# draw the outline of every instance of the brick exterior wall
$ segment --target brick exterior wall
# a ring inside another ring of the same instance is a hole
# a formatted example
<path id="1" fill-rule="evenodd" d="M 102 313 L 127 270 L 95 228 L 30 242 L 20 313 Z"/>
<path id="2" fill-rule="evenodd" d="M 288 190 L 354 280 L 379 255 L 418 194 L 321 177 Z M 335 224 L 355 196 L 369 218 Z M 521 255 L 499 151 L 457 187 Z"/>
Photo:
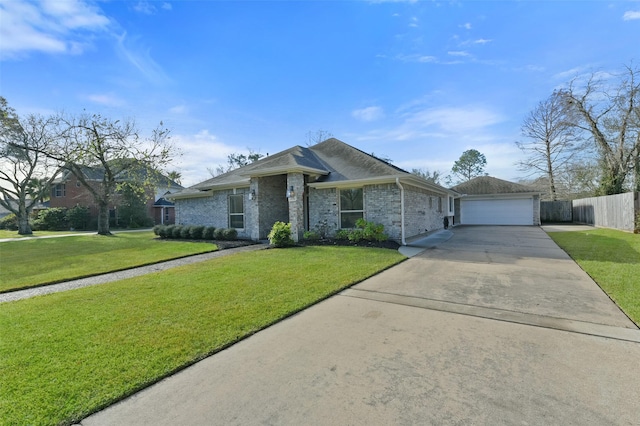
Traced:
<path id="1" fill-rule="evenodd" d="M 197 225 L 212 226 L 218 228 L 229 228 L 229 195 L 236 194 L 244 194 L 244 215 L 245 228 L 237 230 L 239 238 L 252 238 L 250 226 L 253 224 L 253 211 L 249 206 L 253 201 L 249 199 L 249 189 L 244 188 L 233 190 L 215 191 L 212 196 L 208 197 L 181 199 L 175 200 L 175 204 L 176 224 L 183 225 Z"/>
<path id="2" fill-rule="evenodd" d="M 286 175 L 279 175 L 251 179 L 251 189 L 256 191 L 256 200 L 250 202 L 250 207 L 252 210 L 252 217 L 257 218 L 258 224 L 252 224 L 251 235 L 251 239 L 257 240 L 262 239 L 266 239 L 275 222 L 280 221 L 287 223 L 289 222 L 289 204 L 286 195 L 286 190 L 287 180 Z"/>
<path id="3" fill-rule="evenodd" d="M 245 228 L 237 230 L 239 237 L 256 240 L 265 239 L 276 221 L 288 222 L 292 224 L 292 236 L 296 242 L 302 239 L 304 231 L 308 229 L 315 230 L 320 223 L 327 222 L 330 237 L 339 229 L 339 190 L 335 188 L 321 189 L 307 187 L 305 195 L 305 176 L 301 173 L 289 173 L 291 174 L 257 178 L 251 180 L 249 188 L 237 189 L 236 193 L 244 193 Z M 415 187 L 404 185 L 405 193 L 405 237 L 409 238 L 434 230 L 443 228 L 443 220 L 448 208 L 447 197 Z M 401 197 L 398 185 L 393 184 L 368 185 L 363 188 L 364 206 L 364 218 L 369 221 L 382 224 L 391 240 L 401 241 L 402 236 Z M 186 225 L 202 225 L 228 228 L 228 197 L 234 190 L 215 191 L 212 197 L 175 200 L 176 223 Z M 286 191 L 293 186 L 295 196 L 287 199 Z M 439 211 L 438 197 L 442 197 L 442 211 Z M 255 191 L 255 199 L 249 200 L 249 193 Z M 308 212 L 305 211 L 305 203 L 308 203 Z M 306 221 L 305 212 L 308 216 L 308 224 Z"/>
<path id="4" fill-rule="evenodd" d="M 391 240 L 401 241 L 402 235 L 401 199 L 400 190 L 396 184 L 385 184 L 381 185 L 369 185 L 364 187 L 364 219 L 381 224 L 385 226 L 385 231 Z M 443 212 L 439 212 L 437 198 L 441 196 L 415 187 L 404 185 L 405 193 L 405 237 L 410 238 L 434 230 L 443 228 L 443 219 L 446 214 L 447 204 L 447 198 L 443 195 L 442 208 Z M 339 229 L 339 192 L 336 188 L 322 189 L 311 188 L 309 196 L 309 229 L 315 229 L 318 224 L 326 220 L 332 235 Z M 429 197 L 432 197 L 431 208 L 429 202 Z"/>

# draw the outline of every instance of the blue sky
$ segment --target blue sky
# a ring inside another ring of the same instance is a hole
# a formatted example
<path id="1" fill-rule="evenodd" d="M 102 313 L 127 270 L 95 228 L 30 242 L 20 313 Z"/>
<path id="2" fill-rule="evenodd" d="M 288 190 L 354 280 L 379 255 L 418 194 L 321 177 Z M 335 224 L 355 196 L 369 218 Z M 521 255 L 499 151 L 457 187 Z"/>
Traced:
<path id="1" fill-rule="evenodd" d="M 207 169 L 226 162 L 227 154 L 251 149 L 267 155 L 307 142 L 307 134 L 321 129 L 362 150 L 391 159 L 398 167 L 437 170 L 446 175 L 465 149 L 476 149 L 486 155 L 488 174 L 511 181 L 526 176 L 513 165 L 521 156 L 514 142 L 520 139 L 521 120 L 542 100 L 569 81 L 594 72 L 620 72 L 625 64 L 640 62 L 640 1 L 149 1 L 108 1 L 56 0 L 36 2 L 0 0 L 0 92 L 19 113 L 99 112 L 114 119 L 134 118 L 144 134 L 161 121 L 172 130 L 173 142 L 184 152 L 174 168 L 183 172 L 183 183 L 189 186 L 209 177 Z"/>

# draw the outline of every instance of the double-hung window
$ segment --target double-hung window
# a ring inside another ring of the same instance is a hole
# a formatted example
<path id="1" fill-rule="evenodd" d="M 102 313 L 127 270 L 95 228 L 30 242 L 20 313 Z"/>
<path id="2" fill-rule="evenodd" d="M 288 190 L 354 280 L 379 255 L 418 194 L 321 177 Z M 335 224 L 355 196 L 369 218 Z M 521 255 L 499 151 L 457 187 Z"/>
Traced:
<path id="1" fill-rule="evenodd" d="M 364 211 L 363 188 L 354 188 L 352 189 L 340 189 L 340 229 L 356 228 L 356 220 L 364 218 Z"/>
<path id="2" fill-rule="evenodd" d="M 244 194 L 235 194 L 229 196 L 229 228 L 244 229 Z"/>
<path id="3" fill-rule="evenodd" d="M 57 197 L 65 197 L 66 195 L 66 185 L 64 184 L 58 184 L 54 186 L 54 196 Z"/>

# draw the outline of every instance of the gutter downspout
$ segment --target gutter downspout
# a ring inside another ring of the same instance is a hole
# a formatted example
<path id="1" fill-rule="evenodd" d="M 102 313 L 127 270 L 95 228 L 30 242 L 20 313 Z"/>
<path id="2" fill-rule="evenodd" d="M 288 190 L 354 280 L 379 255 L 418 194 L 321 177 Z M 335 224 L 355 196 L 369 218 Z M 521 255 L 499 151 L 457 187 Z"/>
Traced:
<path id="1" fill-rule="evenodd" d="M 398 177 L 396 177 L 396 184 L 400 190 L 401 200 L 401 244 L 406 247 L 405 232 L 405 210 L 404 189 L 400 182 Z"/>

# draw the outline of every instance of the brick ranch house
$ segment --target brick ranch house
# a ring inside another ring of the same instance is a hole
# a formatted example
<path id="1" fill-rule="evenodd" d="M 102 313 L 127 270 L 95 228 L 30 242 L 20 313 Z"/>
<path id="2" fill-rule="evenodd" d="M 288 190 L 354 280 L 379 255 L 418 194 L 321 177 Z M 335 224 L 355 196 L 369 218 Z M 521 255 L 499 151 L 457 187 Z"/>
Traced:
<path id="1" fill-rule="evenodd" d="M 175 202 L 176 224 L 213 226 L 219 228 L 236 228 L 239 237 L 255 240 L 265 239 L 276 221 L 291 222 L 293 239 L 299 242 L 305 230 L 312 230 L 325 222 L 331 235 L 340 229 L 353 228 L 358 217 L 384 225 L 386 235 L 404 245 L 409 239 L 442 228 L 445 216 L 453 223 L 454 198 L 457 193 L 405 171 L 336 139 L 332 138 L 310 147 L 296 146 L 167 196 Z"/>
<path id="2" fill-rule="evenodd" d="M 73 208 L 77 206 L 88 207 L 90 216 L 97 219 L 98 208 L 90 191 L 69 171 L 65 171 L 53 182 L 49 207 Z M 181 190 L 184 188 L 167 177 L 160 175 L 153 189 L 147 191 L 146 208 L 147 216 L 153 219 L 155 224 L 175 224 L 175 213 L 174 204 L 165 198 L 168 192 Z M 83 171 L 86 181 L 91 185 L 100 185 L 104 174 L 104 170 L 96 167 L 84 167 Z M 110 208 L 110 216 L 112 217 L 116 215 L 119 202 L 117 194 L 113 200 L 113 204 Z"/>

